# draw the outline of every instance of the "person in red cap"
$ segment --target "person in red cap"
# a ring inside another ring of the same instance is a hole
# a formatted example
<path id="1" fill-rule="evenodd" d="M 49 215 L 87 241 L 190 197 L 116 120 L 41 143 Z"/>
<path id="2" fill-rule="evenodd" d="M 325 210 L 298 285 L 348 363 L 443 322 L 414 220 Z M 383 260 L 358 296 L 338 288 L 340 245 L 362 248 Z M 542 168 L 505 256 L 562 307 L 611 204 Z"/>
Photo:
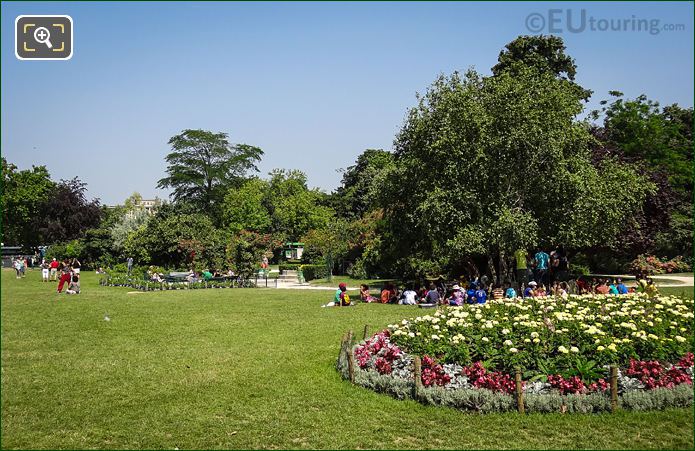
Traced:
<path id="1" fill-rule="evenodd" d="M 349 296 L 346 292 L 347 288 L 345 283 L 340 283 L 334 297 L 335 306 L 350 306 L 350 300 Z"/>
<path id="2" fill-rule="evenodd" d="M 347 306 L 351 305 L 349 296 L 346 292 L 347 288 L 345 283 L 339 283 L 338 289 L 335 293 L 334 300 L 325 305 L 322 305 L 322 307 L 343 306 Z"/>

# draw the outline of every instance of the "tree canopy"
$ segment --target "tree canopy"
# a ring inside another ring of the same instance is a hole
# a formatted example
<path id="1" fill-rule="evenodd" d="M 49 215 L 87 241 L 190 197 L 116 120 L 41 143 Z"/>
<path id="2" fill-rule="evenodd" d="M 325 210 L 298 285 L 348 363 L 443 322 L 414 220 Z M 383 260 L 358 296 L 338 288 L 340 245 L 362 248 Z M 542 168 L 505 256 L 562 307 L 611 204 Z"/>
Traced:
<path id="1" fill-rule="evenodd" d="M 411 111 L 395 143 L 395 163 L 381 176 L 381 201 L 387 221 L 388 252 L 402 272 L 407 260 L 418 261 L 429 271 L 460 266 L 469 255 L 495 255 L 512 251 L 519 246 L 564 244 L 573 247 L 587 247 L 615 238 L 623 224 L 621 211 L 637 208 L 652 186 L 629 167 L 608 160 L 598 167 L 593 165 L 588 145 L 591 138 L 586 124 L 575 119 L 582 110 L 582 94 L 553 74 L 531 67 L 519 67 L 514 73 L 504 71 L 492 77 L 485 78 L 474 72 L 439 77 Z"/>
<path id="2" fill-rule="evenodd" d="M 188 129 L 168 140 L 173 151 L 166 156 L 167 168 L 167 176 L 158 181 L 158 188 L 173 188 L 172 198 L 176 202 L 187 202 L 193 204 L 214 218 L 219 219 L 219 206 L 227 190 L 243 181 L 248 172 L 258 172 L 256 165 L 264 154 L 260 148 L 244 144 L 230 145 L 227 133 L 214 133 L 209 131 Z"/>
<path id="3" fill-rule="evenodd" d="M 3 156 L 2 161 L 3 185 L 3 193 L 0 199 L 3 217 L 3 242 L 7 245 L 21 245 L 29 247 L 41 244 L 41 237 L 37 228 L 33 226 L 38 219 L 43 206 L 48 198 L 56 190 L 56 183 L 51 180 L 49 172 L 45 166 L 34 166 L 27 170 L 19 170 L 14 164 L 8 163 Z"/>

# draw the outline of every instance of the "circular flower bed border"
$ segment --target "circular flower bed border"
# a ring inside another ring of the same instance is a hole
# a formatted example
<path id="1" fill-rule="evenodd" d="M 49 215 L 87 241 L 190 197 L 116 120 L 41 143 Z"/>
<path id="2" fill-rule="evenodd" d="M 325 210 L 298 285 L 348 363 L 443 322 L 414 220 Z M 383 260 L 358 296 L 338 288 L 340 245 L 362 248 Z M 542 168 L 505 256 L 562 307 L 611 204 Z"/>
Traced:
<path id="1" fill-rule="evenodd" d="M 440 364 L 428 356 L 411 356 L 390 342 L 388 329 L 367 338 L 368 326 L 365 326 L 364 339 L 358 344 L 354 344 L 354 333 L 350 330 L 343 337 L 336 367 L 342 377 L 357 385 L 401 399 L 413 399 L 425 404 L 445 406 L 465 411 L 485 413 L 517 411 L 521 413 L 588 413 L 615 412 L 620 409 L 631 411 L 657 410 L 674 407 L 689 407 L 693 405 L 693 354 L 689 353 L 676 364 L 669 367 L 650 361 L 632 361 L 629 367 L 622 370 L 616 366 L 610 366 L 610 377 L 587 386 L 578 378 L 565 379 L 560 376 L 549 376 L 547 382 L 523 382 L 519 371 L 513 376 L 499 372 L 488 372 L 479 361 L 466 368 L 456 364 Z M 643 381 L 665 380 L 663 386 L 652 385 Z"/>

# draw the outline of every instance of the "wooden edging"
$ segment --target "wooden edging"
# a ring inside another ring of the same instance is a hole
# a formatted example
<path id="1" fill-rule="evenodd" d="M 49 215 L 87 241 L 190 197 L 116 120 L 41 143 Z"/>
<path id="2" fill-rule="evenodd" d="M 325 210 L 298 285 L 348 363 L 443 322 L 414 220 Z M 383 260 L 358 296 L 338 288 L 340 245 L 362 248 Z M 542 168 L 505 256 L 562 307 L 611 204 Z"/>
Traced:
<path id="1" fill-rule="evenodd" d="M 525 413 L 524 398 L 523 392 L 521 372 L 520 368 L 516 367 L 515 380 L 516 398 L 518 411 L 521 415 Z"/>
<path id="2" fill-rule="evenodd" d="M 611 406 L 611 413 L 615 413 L 618 409 L 618 392 L 617 385 L 618 373 L 618 369 L 616 365 L 610 365 L 610 384 Z"/>

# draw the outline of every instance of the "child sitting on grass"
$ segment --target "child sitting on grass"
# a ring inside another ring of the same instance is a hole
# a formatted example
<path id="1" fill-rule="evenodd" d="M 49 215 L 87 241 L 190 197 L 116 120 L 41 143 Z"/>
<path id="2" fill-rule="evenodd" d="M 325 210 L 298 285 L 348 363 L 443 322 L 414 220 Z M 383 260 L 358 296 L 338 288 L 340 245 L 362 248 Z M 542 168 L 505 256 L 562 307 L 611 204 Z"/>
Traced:
<path id="1" fill-rule="evenodd" d="M 321 307 L 345 306 L 351 306 L 350 296 L 346 292 L 347 288 L 345 283 L 340 283 L 338 289 L 335 293 L 333 302 L 329 302 Z"/>
<path id="2" fill-rule="evenodd" d="M 66 294 L 79 294 L 80 292 L 80 285 L 79 276 L 74 274 L 66 292 Z"/>

